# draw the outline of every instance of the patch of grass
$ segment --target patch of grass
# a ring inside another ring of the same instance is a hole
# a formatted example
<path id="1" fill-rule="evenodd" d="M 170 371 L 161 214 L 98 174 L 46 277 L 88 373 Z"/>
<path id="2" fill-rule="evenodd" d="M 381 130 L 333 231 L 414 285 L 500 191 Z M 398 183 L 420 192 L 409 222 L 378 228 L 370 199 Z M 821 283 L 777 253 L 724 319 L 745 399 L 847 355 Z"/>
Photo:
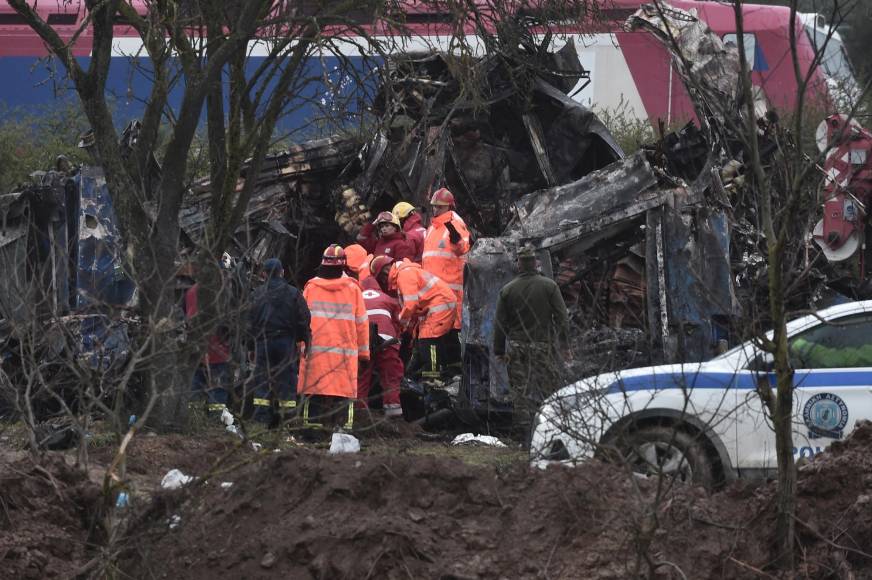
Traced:
<path id="1" fill-rule="evenodd" d="M 466 445 L 454 446 L 442 443 L 423 443 L 409 448 L 406 452 L 411 455 L 455 458 L 470 465 L 484 467 L 493 467 L 499 471 L 504 470 L 514 465 L 528 462 L 528 453 L 524 450 L 513 447 L 500 448 L 481 445 Z"/>
<path id="2" fill-rule="evenodd" d="M 22 421 L 0 421 L 0 446 L 11 450 L 18 451 L 26 450 L 28 447 L 28 434 L 26 424 Z"/>

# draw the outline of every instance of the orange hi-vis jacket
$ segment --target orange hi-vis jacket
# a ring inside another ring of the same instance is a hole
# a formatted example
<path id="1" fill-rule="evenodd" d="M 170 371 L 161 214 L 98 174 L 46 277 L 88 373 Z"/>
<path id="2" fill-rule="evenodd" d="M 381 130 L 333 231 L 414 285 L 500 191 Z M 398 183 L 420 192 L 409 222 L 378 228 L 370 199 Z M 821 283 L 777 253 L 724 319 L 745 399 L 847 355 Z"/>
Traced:
<path id="1" fill-rule="evenodd" d="M 470 249 L 470 237 L 469 232 L 462 218 L 454 211 L 449 211 L 439 216 L 433 217 L 425 237 L 422 258 L 422 265 L 425 270 L 435 275 L 445 282 L 455 295 L 457 312 L 454 327 L 459 329 L 461 325 L 461 318 L 463 294 L 463 273 L 466 260 L 466 255 Z M 461 238 L 456 244 L 451 243 L 449 231 L 446 225 L 450 221 Z"/>
<path id="2" fill-rule="evenodd" d="M 369 264 L 374 255 L 368 253 L 360 244 L 353 244 L 344 248 L 346 254 L 347 264 L 348 268 L 355 272 L 359 281 L 361 282 L 370 276 Z"/>
<path id="3" fill-rule="evenodd" d="M 418 338 L 437 338 L 444 335 L 454 327 L 456 312 L 455 296 L 447 284 L 432 274 L 424 270 L 422 266 L 407 259 L 396 265 L 396 286 L 401 305 L 400 320 L 406 325 L 418 321 Z"/>
<path id="4" fill-rule="evenodd" d="M 298 393 L 304 395 L 326 395 L 350 398 L 357 398 L 358 359 L 369 360 L 369 333 L 367 313 L 361 289 L 356 280 L 344 276 L 336 279 L 313 278 L 305 286 L 303 294 L 311 313 L 311 343 L 301 363 L 298 384 Z"/>

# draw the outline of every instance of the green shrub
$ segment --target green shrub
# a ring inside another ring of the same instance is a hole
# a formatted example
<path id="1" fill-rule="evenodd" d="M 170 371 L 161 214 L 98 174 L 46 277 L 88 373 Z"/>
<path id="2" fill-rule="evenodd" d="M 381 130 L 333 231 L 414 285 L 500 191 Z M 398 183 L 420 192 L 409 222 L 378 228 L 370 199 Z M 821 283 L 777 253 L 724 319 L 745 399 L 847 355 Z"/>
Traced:
<path id="1" fill-rule="evenodd" d="M 64 155 L 74 163 L 80 163 L 87 158 L 86 152 L 77 147 L 79 136 L 87 130 L 88 125 L 76 102 L 71 102 L 61 105 L 45 106 L 37 109 L 29 108 L 26 112 L 21 109 L 11 109 L 0 104 L 0 193 L 7 193 L 15 190 L 20 185 L 28 180 L 28 176 L 35 171 L 53 169 L 58 155 Z"/>

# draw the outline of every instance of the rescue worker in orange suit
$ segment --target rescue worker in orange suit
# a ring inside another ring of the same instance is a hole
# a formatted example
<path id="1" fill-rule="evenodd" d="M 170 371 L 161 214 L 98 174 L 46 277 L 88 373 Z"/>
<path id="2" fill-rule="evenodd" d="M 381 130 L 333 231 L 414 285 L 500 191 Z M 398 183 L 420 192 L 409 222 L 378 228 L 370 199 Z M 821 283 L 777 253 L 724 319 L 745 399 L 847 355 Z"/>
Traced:
<path id="1" fill-rule="evenodd" d="M 374 373 L 377 373 L 381 387 L 382 405 L 385 416 L 390 418 L 401 417 L 400 386 L 404 371 L 404 366 L 400 356 L 399 338 L 400 334 L 400 324 L 399 320 L 400 308 L 399 301 L 388 293 L 388 282 L 389 272 L 394 260 L 388 256 L 375 256 L 369 266 L 372 275 L 360 281 L 370 325 L 375 325 L 375 342 L 380 343 L 374 346 L 370 363 L 362 363 L 359 374 L 358 397 L 361 406 L 365 408 L 368 404 Z M 383 345 L 386 341 L 394 344 Z"/>
<path id="2" fill-rule="evenodd" d="M 454 292 L 457 312 L 452 333 L 443 341 L 449 353 L 448 357 L 459 362 L 461 355 L 459 331 L 461 327 L 463 292 L 463 278 L 466 256 L 470 249 L 470 234 L 462 218 L 454 211 L 455 201 L 453 194 L 447 188 L 441 188 L 432 194 L 430 201 L 432 216 L 425 238 L 422 265 L 424 269 L 440 278 Z"/>
<path id="3" fill-rule="evenodd" d="M 407 238 L 406 234 L 402 231 L 399 219 L 390 212 L 385 211 L 378 214 L 374 221 L 365 225 L 361 230 L 357 238 L 358 243 L 374 256 L 382 255 L 391 256 L 394 260 L 399 261 L 407 258 L 414 259 L 416 250 L 414 243 Z"/>
<path id="4" fill-rule="evenodd" d="M 347 269 L 351 271 L 357 279 L 361 282 L 370 275 L 369 268 L 369 264 L 373 257 L 360 244 L 353 244 L 344 248 L 346 255 Z"/>
<path id="5" fill-rule="evenodd" d="M 455 360 L 450 347 L 445 341 L 450 338 L 456 316 L 455 295 L 447 284 L 434 275 L 424 270 L 419 264 L 406 260 L 400 263 L 395 263 L 390 272 L 389 285 L 398 292 L 401 307 L 400 316 L 401 325 L 408 327 L 416 324 L 416 347 L 406 372 L 407 376 L 429 380 L 444 380 L 459 372 L 459 359 Z"/>
<path id="6" fill-rule="evenodd" d="M 354 401 L 357 397 L 358 362 L 370 360 L 368 319 L 361 289 L 357 281 L 345 275 L 347 263 L 345 252 L 341 246 L 333 244 L 324 251 L 318 274 L 305 285 L 303 294 L 311 313 L 311 342 L 307 349 L 301 367 L 298 389 L 303 396 L 303 426 L 320 427 L 331 423 L 341 428 L 349 429 L 353 427 Z"/>
<path id="7" fill-rule="evenodd" d="M 298 359 L 298 343 L 308 344 L 310 318 L 309 309 L 299 290 L 285 281 L 283 265 L 276 257 L 264 261 L 263 268 L 267 278 L 266 282 L 255 290 L 252 297 L 253 304 L 249 314 L 250 331 L 255 343 L 255 374 L 254 419 L 269 426 L 275 422 L 274 407 L 278 407 L 280 413 L 287 416 L 295 412 Z"/>
<path id="8" fill-rule="evenodd" d="M 392 214 L 398 219 L 407 238 L 413 243 L 415 250 L 415 254 L 413 261 L 420 263 L 422 259 L 423 250 L 426 231 L 422 224 L 421 217 L 413 205 L 407 202 L 399 202 L 392 208 Z"/>

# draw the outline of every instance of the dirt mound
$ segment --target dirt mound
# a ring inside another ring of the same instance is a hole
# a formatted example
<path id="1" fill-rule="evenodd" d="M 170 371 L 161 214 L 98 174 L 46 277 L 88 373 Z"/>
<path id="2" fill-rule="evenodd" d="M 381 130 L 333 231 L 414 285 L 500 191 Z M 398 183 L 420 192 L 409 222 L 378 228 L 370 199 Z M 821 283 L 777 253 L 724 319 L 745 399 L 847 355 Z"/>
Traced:
<path id="1" fill-rule="evenodd" d="M 299 450 L 271 457 L 235 477 L 232 488 L 205 485 L 179 513 L 182 523 L 172 530 L 164 523 L 174 515 L 166 511 L 145 537 L 137 538 L 129 570 L 137 569 L 140 576 L 171 574 L 186 578 L 246 577 L 321 578 L 533 578 L 543 574 L 575 576 L 563 569 L 568 539 L 587 539 L 587 543 L 601 543 L 605 551 L 598 556 L 605 560 L 621 540 L 620 514 L 604 505 L 601 498 L 608 493 L 630 493 L 630 481 L 617 475 L 615 466 L 593 464 L 583 471 L 551 470 L 544 476 L 520 468 L 500 475 L 490 470 L 436 457 L 330 456 Z M 585 506 L 598 504 L 597 525 L 578 518 Z M 624 577 L 623 566 L 618 565 L 612 578 Z"/>
<path id="2" fill-rule="evenodd" d="M 798 470 L 796 522 L 798 578 L 872 578 L 872 520 L 869 516 L 872 505 L 872 422 L 862 422 L 848 439 L 835 443 Z M 770 572 L 776 515 L 776 482 L 761 484 L 739 481 L 720 493 L 710 496 L 693 496 L 691 489 L 678 489 L 664 502 L 658 518 L 665 531 L 655 544 L 665 560 L 674 562 L 698 578 L 754 578 L 767 577 L 763 570 Z"/>
<path id="3" fill-rule="evenodd" d="M 847 577 L 845 570 L 865 570 L 864 578 L 872 578 L 872 423 L 866 421 L 859 425 L 847 440 L 833 443 L 826 453 L 817 455 L 813 461 L 801 468 L 797 492 L 797 531 L 800 543 L 805 551 L 806 574 L 813 577 L 822 577 L 833 570 L 839 571 L 839 577 Z"/>
<path id="4" fill-rule="evenodd" d="M 160 436 L 144 435 L 135 437 L 127 449 L 126 462 L 128 472 L 132 474 L 153 476 L 159 479 L 170 469 L 180 469 L 185 473 L 202 474 L 212 467 L 217 460 L 224 455 L 234 452 L 240 445 L 239 440 L 223 431 L 217 433 L 193 436 L 174 434 Z M 118 448 L 114 445 L 93 450 L 90 455 L 92 462 L 107 465 L 111 463 Z"/>
<path id="5" fill-rule="evenodd" d="M 544 473 L 517 466 L 506 469 L 472 466 L 445 457 L 367 454 L 333 457 L 306 448 L 268 456 L 222 479 L 234 484 L 223 488 L 214 481 L 159 500 L 133 530 L 123 568 L 135 577 L 222 578 L 495 578 L 634 578 L 742 578 L 777 577 L 770 564 L 775 514 L 774 484 L 738 483 L 713 496 L 698 488 L 680 486 L 664 490 L 656 480 L 637 479 L 618 466 L 592 462 L 575 469 L 548 469 Z M 867 515 L 872 491 L 872 425 L 866 424 L 851 437 L 800 470 L 797 527 L 802 578 L 872 577 L 872 561 L 861 554 L 872 544 L 872 521 Z"/>
<path id="6" fill-rule="evenodd" d="M 71 467 L 60 456 L 48 456 L 38 463 L 29 458 L 7 463 L 0 463 L 0 578 L 73 578 L 93 556 L 92 548 L 103 541 L 102 529 L 99 524 L 100 504 L 100 488 L 89 481 L 84 473 Z"/>

